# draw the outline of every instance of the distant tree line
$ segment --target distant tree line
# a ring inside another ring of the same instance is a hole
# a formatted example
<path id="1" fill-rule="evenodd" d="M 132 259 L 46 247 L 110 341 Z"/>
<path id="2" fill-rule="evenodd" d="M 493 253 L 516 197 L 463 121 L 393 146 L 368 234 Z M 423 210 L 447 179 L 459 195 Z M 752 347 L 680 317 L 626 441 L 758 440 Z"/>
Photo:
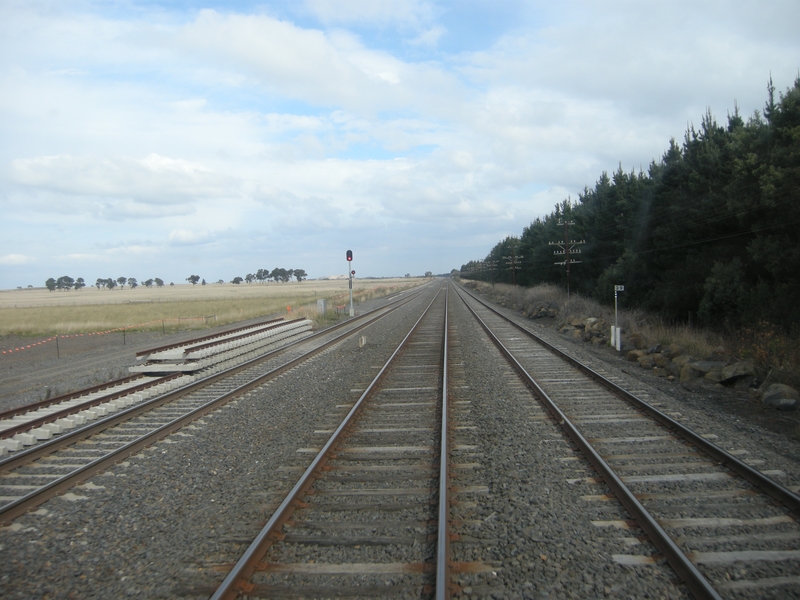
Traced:
<path id="1" fill-rule="evenodd" d="M 247 274 L 244 278 L 236 276 L 230 283 L 239 284 L 243 282 L 251 283 L 255 281 L 265 283 L 271 280 L 277 282 L 288 282 L 294 277 L 299 283 L 307 278 L 307 274 L 304 269 L 292 269 L 276 268 L 271 271 L 264 269 L 260 269 L 254 274 Z M 48 290 L 53 291 L 59 290 L 64 291 L 72 289 L 79 290 L 86 286 L 84 279 L 80 277 L 76 279 L 68 276 L 63 276 L 56 279 L 51 277 L 44 283 Z M 123 288 L 127 284 L 132 290 L 141 285 L 136 278 L 117 277 L 119 278 L 98 278 L 94 284 L 99 289 L 113 289 L 117 287 Z M 150 288 L 154 285 L 159 288 L 165 285 L 164 281 L 159 278 L 151 278 L 141 282 L 145 287 Z M 185 279 L 194 286 L 199 283 L 206 286 L 206 281 L 197 275 L 191 275 Z M 222 284 L 223 280 L 219 279 L 217 283 Z"/>
<path id="2" fill-rule="evenodd" d="M 698 129 L 690 125 L 680 146 L 673 138 L 661 159 L 651 163 L 647 171 L 625 173 L 621 167 L 610 176 L 603 172 L 594 187 L 560 203 L 550 215 L 534 220 L 518 237 L 511 236 L 499 242 L 484 259 L 470 261 L 461 267 L 461 276 L 530 286 L 545 282 L 566 285 L 566 268 L 553 263 L 564 261 L 564 254 L 553 255 L 566 242 L 581 254 L 572 254 L 570 289 L 606 302 L 612 301 L 615 285 L 625 285 L 624 304 L 650 310 L 677 321 L 697 319 L 705 325 L 734 327 L 757 321 L 766 322 L 800 334 L 800 200 L 800 77 L 777 99 L 770 79 L 766 106 L 745 121 L 736 107 L 724 127 L 707 111 Z"/>
<path id="3" fill-rule="evenodd" d="M 249 284 L 255 281 L 262 283 L 266 283 L 270 281 L 281 282 L 285 283 L 289 281 L 294 277 L 299 283 L 307 278 L 307 274 L 304 269 L 292 269 L 276 268 L 271 271 L 267 269 L 259 269 L 254 273 L 248 273 L 244 278 L 240 277 L 235 277 L 231 283 L 238 284 L 245 282 Z"/>
<path id="4" fill-rule="evenodd" d="M 80 277 L 76 279 L 68 276 L 62 276 L 57 279 L 49 278 L 45 283 L 46 288 L 51 291 L 60 290 L 65 290 L 74 289 L 79 290 L 86 286 L 84 279 Z"/>
<path id="5" fill-rule="evenodd" d="M 51 277 L 45 282 L 45 286 L 48 290 L 53 291 L 60 290 L 64 291 L 72 289 L 79 290 L 87 285 L 82 277 L 74 278 L 67 276 L 63 276 L 56 279 Z M 94 285 L 99 289 L 113 289 L 117 287 L 123 288 L 127 284 L 132 290 L 141 285 L 136 278 L 117 277 L 119 278 L 97 278 Z M 153 286 L 164 287 L 164 281 L 159 278 L 152 278 L 142 282 L 142 285 L 149 288 Z"/>

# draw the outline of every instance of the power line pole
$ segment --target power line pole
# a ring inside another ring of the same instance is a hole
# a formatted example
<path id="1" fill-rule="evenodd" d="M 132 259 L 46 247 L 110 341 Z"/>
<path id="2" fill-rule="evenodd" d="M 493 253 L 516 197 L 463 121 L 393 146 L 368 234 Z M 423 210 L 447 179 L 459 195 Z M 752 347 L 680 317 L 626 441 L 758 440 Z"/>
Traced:
<path id="1" fill-rule="evenodd" d="M 565 261 L 553 263 L 556 265 L 566 265 L 568 300 L 570 296 L 570 264 L 578 264 L 582 261 L 572 260 L 570 257 L 571 254 L 580 254 L 581 250 L 575 246 L 585 244 L 585 240 L 578 241 L 574 240 L 569 240 L 569 226 L 574 225 L 574 222 L 566 221 L 559 221 L 559 224 L 564 226 L 564 238 L 563 242 L 549 242 L 549 245 L 554 245 L 559 246 L 560 250 L 554 251 L 554 255 L 565 255 Z"/>
<path id="2" fill-rule="evenodd" d="M 485 260 L 483 264 L 489 272 L 490 279 L 493 287 L 495 283 L 495 271 L 498 263 L 494 260 Z"/>
<path id="3" fill-rule="evenodd" d="M 512 256 L 504 256 L 503 258 L 512 271 L 512 283 L 515 287 L 516 284 L 515 277 L 515 271 L 521 269 L 521 258 L 516 256 L 516 248 L 512 248 Z"/>

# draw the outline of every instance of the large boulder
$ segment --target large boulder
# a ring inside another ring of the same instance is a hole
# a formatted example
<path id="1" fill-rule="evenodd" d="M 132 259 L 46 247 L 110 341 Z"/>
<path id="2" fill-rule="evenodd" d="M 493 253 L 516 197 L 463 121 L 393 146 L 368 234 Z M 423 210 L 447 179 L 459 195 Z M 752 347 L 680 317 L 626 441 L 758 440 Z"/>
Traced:
<path id="1" fill-rule="evenodd" d="M 669 361 L 667 365 L 666 370 L 669 376 L 679 379 L 682 366 L 677 363 L 673 361 Z"/>
<path id="2" fill-rule="evenodd" d="M 766 405 L 771 406 L 779 410 L 788 411 L 795 410 L 800 402 L 800 393 L 790 386 L 782 384 L 771 384 L 764 393 L 762 401 Z"/>
<path id="3" fill-rule="evenodd" d="M 681 368 L 686 364 L 690 362 L 694 362 L 696 360 L 692 355 L 682 354 L 672 359 L 672 362 L 680 368 Z"/>
<path id="4" fill-rule="evenodd" d="M 793 411 L 797 409 L 798 405 L 798 400 L 785 398 L 786 399 L 781 399 L 775 402 L 773 405 L 776 409 L 783 411 Z"/>
<path id="5" fill-rule="evenodd" d="M 610 330 L 610 326 L 604 319 L 596 318 L 589 318 L 584 321 L 586 330 L 596 334 L 607 334 Z"/>
<path id="6" fill-rule="evenodd" d="M 638 362 L 641 367 L 645 369 L 651 369 L 654 367 L 654 363 L 652 355 L 647 354 L 638 358 Z"/>
<path id="7" fill-rule="evenodd" d="M 677 344 L 669 344 L 669 354 L 671 358 L 675 358 L 677 356 L 681 356 L 686 354 L 686 348 Z"/>
<path id="8" fill-rule="evenodd" d="M 722 370 L 727 364 L 723 362 L 709 361 L 685 361 L 680 372 L 680 381 L 684 382 L 692 379 L 704 377 L 708 373 L 715 370 Z M 679 362 L 676 358 L 676 363 Z"/>
<path id="9" fill-rule="evenodd" d="M 705 381 L 717 384 L 721 384 L 723 380 L 722 369 L 714 369 L 708 372 L 703 376 Z"/>
<path id="10" fill-rule="evenodd" d="M 681 383 L 687 382 L 691 380 L 696 379 L 704 375 L 704 373 L 697 369 L 694 365 L 695 363 L 687 362 L 682 365 L 680 372 L 679 379 Z"/>
<path id="11" fill-rule="evenodd" d="M 633 362 L 637 362 L 639 359 L 647 354 L 645 350 L 638 350 L 634 349 L 627 352 L 626 357 L 627 360 Z"/>
<path id="12" fill-rule="evenodd" d="M 552 306 L 530 306 L 528 309 L 528 315 L 531 319 L 548 318 L 556 318 L 558 314 L 557 308 Z"/>
<path id="13" fill-rule="evenodd" d="M 629 349 L 638 349 L 636 350 L 646 349 L 648 344 L 644 337 L 638 333 L 633 333 L 625 338 L 625 346 Z"/>
<path id="14" fill-rule="evenodd" d="M 668 366 L 669 359 L 666 355 L 661 352 L 651 354 L 653 360 L 654 366 L 664 369 Z"/>
<path id="15" fill-rule="evenodd" d="M 725 362 L 717 361 L 695 361 L 691 364 L 704 375 L 710 372 L 714 371 L 718 371 L 723 372 L 726 366 L 727 366 Z"/>
<path id="16" fill-rule="evenodd" d="M 731 365 L 726 365 L 722 370 L 720 382 L 724 385 L 729 386 L 742 382 L 749 384 L 756 376 L 756 371 L 755 366 L 752 360 L 748 360 L 735 363 Z"/>

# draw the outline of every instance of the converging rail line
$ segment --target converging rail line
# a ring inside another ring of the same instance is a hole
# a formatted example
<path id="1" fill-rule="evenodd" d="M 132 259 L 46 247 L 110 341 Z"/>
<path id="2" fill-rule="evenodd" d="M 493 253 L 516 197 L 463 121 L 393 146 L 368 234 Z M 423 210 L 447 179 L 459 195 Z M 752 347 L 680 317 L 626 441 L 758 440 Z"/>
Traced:
<path id="1" fill-rule="evenodd" d="M 402 596 L 447 598 L 450 593 L 450 568 L 449 533 L 447 380 L 448 344 L 447 289 L 440 291 L 341 422 L 317 433 L 329 437 L 289 493 L 213 595 L 213 599 L 234 598 L 240 595 L 260 597 L 383 597 Z M 461 565 L 459 569 L 486 569 L 485 565 Z"/>
<path id="2" fill-rule="evenodd" d="M 0 522 L 8 522 L 54 496 L 66 490 L 187 425 L 224 404 L 353 335 L 417 297 L 413 294 L 395 300 L 384 306 L 277 349 L 246 360 L 202 378 L 185 375 L 163 378 L 164 385 L 176 389 L 166 390 L 148 399 L 136 398 L 131 394 L 99 406 L 114 405 L 113 409 L 80 406 L 72 408 L 78 413 L 59 419 L 72 421 L 72 429 L 0 460 Z M 80 415 L 92 411 L 92 421 Z"/>
<path id="3" fill-rule="evenodd" d="M 733 448 L 727 451 L 709 441 L 714 434 L 700 435 L 615 383 L 613 379 L 590 369 L 462 289 L 458 294 L 521 378 L 599 474 L 576 485 L 605 483 L 614 495 L 596 494 L 590 498 L 597 503 L 618 500 L 696 598 L 797 597 L 800 587 L 800 496 L 773 480 L 785 475 L 778 471 L 760 472 L 739 458 L 746 452 Z M 629 565 L 654 563 L 657 557 L 629 552 L 612 556 L 615 562 Z M 604 524 L 612 527 L 629 528 L 627 521 Z M 732 564 L 736 567 L 736 579 L 731 578 L 728 571 Z"/>

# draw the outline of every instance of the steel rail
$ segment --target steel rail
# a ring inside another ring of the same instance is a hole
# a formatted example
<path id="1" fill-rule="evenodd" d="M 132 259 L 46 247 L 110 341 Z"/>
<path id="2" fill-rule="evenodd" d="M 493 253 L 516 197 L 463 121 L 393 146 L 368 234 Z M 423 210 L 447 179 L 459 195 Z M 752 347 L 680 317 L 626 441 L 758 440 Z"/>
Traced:
<path id="1" fill-rule="evenodd" d="M 128 382 L 137 379 L 143 378 L 144 374 L 135 374 L 126 377 L 96 385 L 91 387 L 50 398 L 0 412 L 0 420 L 8 419 L 18 415 L 54 404 L 70 400 L 79 396 L 101 390 Z"/>
<path id="2" fill-rule="evenodd" d="M 677 421 L 646 402 L 627 391 L 568 354 L 554 346 L 512 320 L 466 290 L 463 290 L 471 297 L 485 307 L 587 375 L 597 380 L 610 391 L 620 396 L 655 419 L 688 442 L 697 447 L 714 459 L 789 509 L 796 515 L 800 515 L 800 496 L 780 484 Z"/>
<path id="3" fill-rule="evenodd" d="M 145 383 L 100 397 L 56 411 L 20 424 L 14 427 L 3 430 L 0 434 L 0 439 L 6 439 L 18 433 L 27 431 L 70 415 L 87 409 L 149 388 L 172 380 L 179 377 L 182 373 L 176 373 L 166 376 L 151 378 Z M 31 412 L 46 407 L 35 405 L 29 405 Z M 69 399 L 74 399 L 84 394 L 71 395 Z M 127 381 L 124 379 L 117 382 Z M 100 387 L 101 391 L 103 386 L 95 386 Z M 86 391 L 87 394 L 92 392 Z"/>
<path id="4" fill-rule="evenodd" d="M 155 430 L 51 482 L 0 508 L 0 523 L 7 523 L 47 500 L 130 455 L 155 442 L 247 391 L 288 370 L 363 329 L 414 299 L 414 296 L 390 308 L 385 312 L 334 338 L 315 348 L 192 410 Z M 44 444 L 34 447 L 23 456 L 15 457 L 0 463 L 0 467 L 8 471 L 114 426 L 160 406 L 235 372 L 248 363 L 236 367 L 135 406 L 99 421 L 93 423 Z M 264 360 L 264 356 L 248 362 Z M 308 341 L 308 337 L 295 343 Z M 387 308 L 383 307 L 367 314 Z"/>
<path id="5" fill-rule="evenodd" d="M 268 521 L 213 594 L 211 600 L 233 599 L 250 589 L 249 581 L 253 574 L 256 566 L 266 553 L 273 542 L 280 536 L 279 530 L 295 510 L 300 499 L 318 477 L 329 457 L 329 453 L 339 442 L 344 433 L 350 426 L 361 409 L 383 378 L 387 371 L 429 311 L 441 291 L 440 289 L 432 300 L 348 413 L 275 511 Z"/>
<path id="6" fill-rule="evenodd" d="M 600 476 L 654 544 L 664 555 L 670 565 L 692 593 L 699 600 L 721 600 L 720 596 L 707 580 L 658 523 L 582 434 L 492 331 L 476 312 L 462 297 L 464 303 L 501 353 L 512 366 L 526 385 L 530 388 L 545 406 L 556 422 L 585 455 Z"/>
<path id="7" fill-rule="evenodd" d="M 448 409 L 448 333 L 449 321 L 448 317 L 449 303 L 449 283 L 446 288 L 445 299 L 443 356 L 441 427 L 439 483 L 437 548 L 436 553 L 437 558 L 436 573 L 436 600 L 445 600 L 450 597 L 450 563 L 449 498 L 449 459 L 448 436 L 449 432 Z"/>

